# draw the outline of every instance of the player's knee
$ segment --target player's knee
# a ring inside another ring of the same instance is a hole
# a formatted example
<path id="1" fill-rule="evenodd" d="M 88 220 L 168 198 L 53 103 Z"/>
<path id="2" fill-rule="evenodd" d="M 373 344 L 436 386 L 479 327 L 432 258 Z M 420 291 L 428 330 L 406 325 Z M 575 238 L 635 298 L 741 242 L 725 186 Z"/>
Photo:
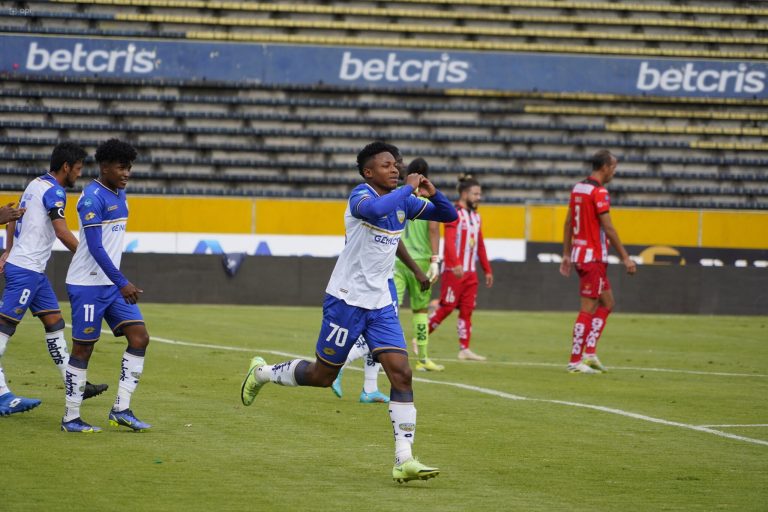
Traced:
<path id="1" fill-rule="evenodd" d="M 13 336 L 16 330 L 16 325 L 4 321 L 0 321 L 0 333 L 2 333 L 9 337 Z"/>
<path id="2" fill-rule="evenodd" d="M 44 327 L 46 332 L 49 333 L 60 331 L 65 328 L 65 322 L 63 318 L 59 318 L 59 319 L 50 324 L 45 324 Z"/>

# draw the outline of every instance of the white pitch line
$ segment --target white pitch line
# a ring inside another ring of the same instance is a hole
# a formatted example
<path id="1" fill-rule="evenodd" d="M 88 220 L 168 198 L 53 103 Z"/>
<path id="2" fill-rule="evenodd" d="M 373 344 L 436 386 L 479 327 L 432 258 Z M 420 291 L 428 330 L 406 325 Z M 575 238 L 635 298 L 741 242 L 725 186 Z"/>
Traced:
<path id="1" fill-rule="evenodd" d="M 642 371 L 655 372 L 675 373 L 699 375 L 723 376 L 734 377 L 749 377 L 768 378 L 768 374 L 730 373 L 724 372 L 701 371 L 644 367 L 617 366 L 610 365 L 609 369 L 620 370 Z M 502 361 L 488 361 L 482 362 L 462 361 L 462 364 L 479 364 L 498 365 L 521 366 L 556 367 L 565 368 L 566 364 L 552 363 L 530 362 Z M 444 362 L 456 362 L 456 359 L 444 358 L 432 358 L 433 361 Z"/>
<path id="2" fill-rule="evenodd" d="M 662 419 L 609 407 L 559 400 L 533 398 L 516 395 L 488 388 L 454 382 L 436 381 L 419 377 L 413 377 L 414 381 L 431 384 L 443 385 L 476 392 L 506 399 L 556 404 L 588 409 L 613 414 L 638 420 L 707 433 L 721 437 L 727 438 L 760 445 L 768 446 L 768 441 L 737 435 L 713 429 L 708 426 L 694 425 Z M 307 359 L 305 356 L 270 350 L 256 350 L 245 348 L 220 345 L 186 342 L 153 336 L 152 339 L 161 343 L 193 347 L 253 353 L 257 352 L 268 353 L 281 356 Z"/>
<path id="3" fill-rule="evenodd" d="M 756 427 L 768 427 L 768 424 L 724 424 L 722 425 L 700 425 L 700 427 L 704 427 L 709 428 L 713 427 L 722 428 L 733 428 Z"/>

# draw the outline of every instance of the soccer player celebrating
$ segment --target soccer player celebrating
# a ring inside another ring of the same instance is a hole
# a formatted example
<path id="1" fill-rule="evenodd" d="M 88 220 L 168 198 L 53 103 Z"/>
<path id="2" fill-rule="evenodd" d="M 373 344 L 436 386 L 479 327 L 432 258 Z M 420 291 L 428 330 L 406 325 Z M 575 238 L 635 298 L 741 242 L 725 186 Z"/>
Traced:
<path id="1" fill-rule="evenodd" d="M 457 220 L 445 225 L 444 256 L 444 268 L 439 307 L 429 316 L 429 333 L 433 332 L 452 311 L 458 307 L 459 315 L 457 326 L 460 348 L 457 359 L 483 361 L 487 359 L 475 353 L 470 349 L 471 331 L 471 317 L 475 308 L 479 281 L 476 267 L 478 258 L 485 274 L 485 285 L 489 288 L 493 286 L 494 279 L 484 244 L 481 225 L 481 219 L 477 209 L 482 196 L 480 183 L 470 175 L 463 175 L 459 180 L 458 190 L 459 198 L 456 207 L 458 214 Z"/>
<path id="2" fill-rule="evenodd" d="M 7 228 L 7 246 L 0 259 L 0 272 L 5 274 L 6 284 L 0 304 L 0 359 L 3 354 L 7 344 L 28 309 L 41 320 L 46 333 L 45 338 L 50 356 L 64 378 L 69 356 L 64 331 L 65 324 L 57 300 L 50 283 L 44 272 L 56 239 L 60 240 L 69 250 L 75 252 L 79 242 L 68 229 L 64 216 L 66 200 L 65 187 L 72 187 L 80 175 L 87 152 L 74 142 L 62 142 L 55 147 L 51 155 L 49 172 L 33 180 L 26 188 L 21 199 L 20 208 L 11 210 L 20 214 L 11 216 Z M 0 416 L 27 411 L 39 405 L 40 400 L 14 396 L 7 385 L 0 365 Z M 84 391 L 86 399 L 106 391 L 107 385 L 93 385 L 88 383 Z"/>
<path id="3" fill-rule="evenodd" d="M 428 349 L 429 335 L 427 314 L 431 291 L 430 287 L 424 288 L 417 275 L 401 260 L 397 260 L 395 264 L 395 281 L 398 297 L 398 303 L 402 303 L 406 290 L 408 291 L 411 308 L 413 313 L 412 320 L 414 332 L 413 342 L 418 359 L 415 368 L 419 371 L 444 371 L 444 366 L 435 363 L 428 358 Z M 431 221 L 415 220 L 407 224 L 402 241 L 416 264 L 429 280 L 429 284 L 436 282 L 439 276 L 439 252 L 440 232 L 438 223 Z M 417 158 L 408 165 L 408 173 L 416 172 L 428 178 L 428 163 L 422 158 Z"/>
<path id="4" fill-rule="evenodd" d="M 454 208 L 429 180 L 415 173 L 406 177 L 404 186 L 398 189 L 398 172 L 394 157 L 382 142 L 374 142 L 363 148 L 357 156 L 358 169 L 365 182 L 352 190 L 345 213 L 346 244 L 338 259 L 326 290 L 321 328 L 316 346 L 316 360 L 311 363 L 300 358 L 270 366 L 259 356 L 253 357 L 241 389 L 241 399 L 244 405 L 250 406 L 265 383 L 272 382 L 286 386 L 330 387 L 356 339 L 363 335 L 374 356 L 383 366 L 391 384 L 389 411 L 395 438 L 395 463 L 392 474 L 395 481 L 401 482 L 435 477 L 440 470 L 424 465 L 413 458 L 412 449 L 416 427 L 416 411 L 413 401 L 412 377 L 404 335 L 393 306 L 387 282 L 393 267 L 397 245 L 407 220 L 418 218 L 443 222 L 453 221 L 456 217 Z M 416 190 L 430 201 L 422 201 L 413 195 Z"/>
<path id="5" fill-rule="evenodd" d="M 80 222 L 80 243 L 70 265 L 66 279 L 68 293 L 72 307 L 73 349 L 66 372 L 65 395 L 65 412 L 61 425 L 62 431 L 91 433 L 101 431 L 101 427 L 91 426 L 80 418 L 80 406 L 83 399 L 82 388 L 85 382 L 88 363 L 101 331 L 102 319 L 106 320 L 115 336 L 126 336 L 128 345 L 122 359 L 117 397 L 108 416 L 109 422 L 114 426 L 124 426 L 139 432 L 152 427 L 136 418 L 128 406 L 142 374 L 145 352 L 149 342 L 149 337 L 141 312 L 136 304 L 142 291 L 126 279 L 119 270 L 124 242 L 128 211 L 125 190 L 136 155 L 135 149 L 127 143 L 112 138 L 98 147 L 95 156 L 100 169 L 100 177 L 85 187 L 77 205 Z"/>
<path id="6" fill-rule="evenodd" d="M 12 221 L 18 220 L 24 214 L 25 210 L 24 208 L 15 208 L 15 203 L 11 202 L 4 206 L 0 207 L 0 225 L 6 224 Z"/>
<path id="7" fill-rule="evenodd" d="M 592 156 L 592 173 L 590 177 L 575 185 L 571 192 L 568 213 L 564 224 L 563 251 L 560 273 L 568 278 L 574 265 L 580 279 L 581 308 L 574 325 L 571 357 L 567 368 L 569 372 L 594 374 L 607 371 L 597 356 L 596 347 L 608 317 L 615 303 L 606 272 L 608 252 L 606 238 L 616 250 L 630 275 L 636 273 L 636 265 L 623 246 L 609 215 L 610 203 L 608 192 L 604 186 L 611 181 L 616 171 L 617 158 L 606 150 L 600 150 Z"/>

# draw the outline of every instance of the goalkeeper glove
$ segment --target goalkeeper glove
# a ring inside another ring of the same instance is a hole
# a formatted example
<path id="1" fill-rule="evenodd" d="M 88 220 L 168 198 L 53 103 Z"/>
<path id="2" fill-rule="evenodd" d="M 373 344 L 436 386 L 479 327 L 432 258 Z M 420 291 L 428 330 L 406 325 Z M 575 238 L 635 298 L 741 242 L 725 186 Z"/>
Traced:
<path id="1" fill-rule="evenodd" d="M 440 271 L 440 257 L 434 254 L 431 258 L 429 267 L 426 275 L 432 285 L 437 281 Z"/>

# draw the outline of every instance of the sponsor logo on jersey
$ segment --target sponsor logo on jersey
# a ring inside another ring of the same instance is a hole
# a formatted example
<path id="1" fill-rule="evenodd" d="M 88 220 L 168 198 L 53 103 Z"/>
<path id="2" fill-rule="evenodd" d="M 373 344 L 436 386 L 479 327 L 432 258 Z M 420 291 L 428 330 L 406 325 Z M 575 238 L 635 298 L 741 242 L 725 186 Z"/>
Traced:
<path id="1" fill-rule="evenodd" d="M 112 211 L 117 209 L 118 207 L 118 205 L 113 205 L 109 207 L 108 206 L 107 211 Z"/>
<path id="2" fill-rule="evenodd" d="M 93 212 L 89 212 L 85 215 L 84 219 L 87 221 L 91 220 L 91 219 L 95 218 L 96 214 Z"/>
<path id="3" fill-rule="evenodd" d="M 60 189 L 56 189 L 56 192 L 55 192 L 58 197 L 64 197 L 65 195 L 64 191 Z"/>
<path id="4" fill-rule="evenodd" d="M 339 78 L 345 81 L 356 81 L 361 79 L 370 82 L 403 83 L 427 83 L 432 82 L 457 84 L 465 82 L 468 78 L 469 62 L 458 60 L 452 60 L 448 53 L 444 53 L 437 59 L 413 59 L 399 60 L 397 52 L 389 52 L 385 58 L 374 58 L 366 59 L 353 57 L 352 51 L 345 51 L 342 56 Z"/>
<path id="5" fill-rule="evenodd" d="M 86 207 L 90 207 L 93 203 L 91 199 L 89 198 L 85 198 L 83 201 L 83 205 Z"/>
<path id="6" fill-rule="evenodd" d="M 118 224 L 113 226 L 112 225 L 111 231 L 114 232 L 126 231 L 126 226 L 123 224 Z"/>
<path id="7" fill-rule="evenodd" d="M 385 235 L 374 235 L 373 239 L 374 242 L 386 245 L 398 245 L 400 238 L 399 236 L 394 237 L 390 237 Z"/>
<path id="8" fill-rule="evenodd" d="M 643 61 L 640 65 L 637 78 L 636 88 L 641 91 L 655 91 L 659 90 L 669 92 L 683 91 L 688 92 L 721 93 L 760 93 L 765 89 L 766 73 L 755 69 L 750 70 L 747 64 L 741 63 L 734 69 L 707 69 L 705 63 L 698 63 L 688 62 L 682 66 L 670 65 L 665 69 L 652 67 L 649 62 Z"/>
<path id="9" fill-rule="evenodd" d="M 38 45 L 38 41 L 32 41 L 29 46 L 26 63 L 26 71 L 42 71 L 113 74 L 115 73 L 146 74 L 154 71 L 156 62 L 157 52 L 153 50 L 142 49 L 131 43 L 122 48 L 109 50 L 99 49 L 85 49 L 83 43 L 76 43 L 72 49 L 66 48 L 58 48 L 49 50 Z"/>

